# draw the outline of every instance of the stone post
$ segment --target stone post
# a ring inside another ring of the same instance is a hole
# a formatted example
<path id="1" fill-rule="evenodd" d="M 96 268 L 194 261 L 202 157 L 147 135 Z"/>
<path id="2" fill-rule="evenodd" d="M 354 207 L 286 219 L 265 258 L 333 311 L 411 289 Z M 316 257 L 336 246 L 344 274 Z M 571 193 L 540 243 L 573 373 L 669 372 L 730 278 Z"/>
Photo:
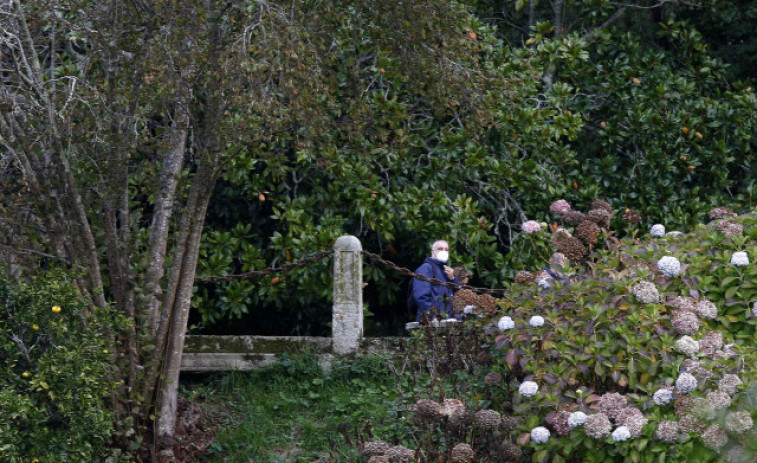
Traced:
<path id="1" fill-rule="evenodd" d="M 334 353 L 345 354 L 357 352 L 363 333 L 362 267 L 362 249 L 360 241 L 354 236 L 347 235 L 339 237 L 334 246 L 334 265 L 333 284 L 334 288 L 333 301 L 332 340 Z"/>

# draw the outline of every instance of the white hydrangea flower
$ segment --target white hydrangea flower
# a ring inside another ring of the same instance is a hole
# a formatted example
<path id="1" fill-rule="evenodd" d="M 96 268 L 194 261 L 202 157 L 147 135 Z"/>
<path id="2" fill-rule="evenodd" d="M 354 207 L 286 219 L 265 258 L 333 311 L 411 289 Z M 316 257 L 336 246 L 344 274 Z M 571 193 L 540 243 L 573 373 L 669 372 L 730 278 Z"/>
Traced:
<path id="1" fill-rule="evenodd" d="M 473 314 L 476 307 L 475 305 L 466 305 L 463 309 L 463 313 L 466 314 Z"/>
<path id="2" fill-rule="evenodd" d="M 665 388 L 661 388 L 654 393 L 653 397 L 653 401 L 658 405 L 666 405 L 672 400 L 673 396 L 673 392 L 669 389 Z"/>
<path id="3" fill-rule="evenodd" d="M 660 224 L 656 224 L 651 227 L 650 233 L 652 237 L 663 237 L 665 234 L 665 229 L 664 225 Z"/>
<path id="4" fill-rule="evenodd" d="M 532 381 L 524 381 L 519 387 L 519 394 L 525 397 L 532 397 L 537 393 L 539 388 L 538 384 Z"/>
<path id="5" fill-rule="evenodd" d="M 757 317 L 757 302 L 755 302 L 752 307 L 752 313 L 754 317 Z"/>
<path id="6" fill-rule="evenodd" d="M 689 336 L 683 336 L 675 342 L 676 349 L 685 355 L 692 356 L 699 351 L 699 342 L 695 340 Z"/>
<path id="7" fill-rule="evenodd" d="M 502 331 L 508 330 L 514 328 L 515 326 L 514 322 L 511 317 L 507 316 L 502 316 L 498 322 L 498 329 Z"/>
<path id="8" fill-rule="evenodd" d="M 681 373 L 676 381 L 676 389 L 682 393 L 687 393 L 691 392 L 696 389 L 697 385 L 697 380 L 692 374 L 688 373 Z"/>
<path id="9" fill-rule="evenodd" d="M 530 318 L 529 322 L 530 326 L 535 327 L 540 327 L 544 325 L 545 321 L 543 317 L 536 315 Z"/>
<path id="10" fill-rule="evenodd" d="M 568 424 L 571 429 L 582 425 L 586 422 L 587 416 L 584 412 L 578 411 L 570 414 L 568 418 Z"/>
<path id="11" fill-rule="evenodd" d="M 735 266 L 744 266 L 749 265 L 749 259 L 746 252 L 742 251 L 734 252 L 730 260 L 730 263 Z"/>
<path id="12" fill-rule="evenodd" d="M 550 431 L 545 427 L 539 426 L 531 430 L 531 439 L 533 442 L 538 444 L 545 443 L 549 440 L 550 435 Z"/>
<path id="13" fill-rule="evenodd" d="M 537 281 L 537 285 L 540 287 L 544 289 L 549 289 L 551 288 L 551 284 L 550 279 L 552 278 L 542 278 Z"/>
<path id="14" fill-rule="evenodd" d="M 680 273 L 681 265 L 678 259 L 672 256 L 663 256 L 658 262 L 658 267 L 661 272 L 665 275 L 669 277 L 677 276 Z"/>
<path id="15" fill-rule="evenodd" d="M 615 442 L 619 442 L 627 440 L 631 437 L 630 430 L 625 426 L 620 426 L 612 432 L 612 437 Z"/>

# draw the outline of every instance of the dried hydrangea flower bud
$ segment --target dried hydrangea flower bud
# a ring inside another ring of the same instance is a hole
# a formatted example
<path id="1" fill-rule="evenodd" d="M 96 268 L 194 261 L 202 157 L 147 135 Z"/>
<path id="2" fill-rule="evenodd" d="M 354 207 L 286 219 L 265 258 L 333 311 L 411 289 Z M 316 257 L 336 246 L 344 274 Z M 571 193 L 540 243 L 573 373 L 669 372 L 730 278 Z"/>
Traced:
<path id="1" fill-rule="evenodd" d="M 503 379 L 502 375 L 497 372 L 491 372 L 487 373 L 484 379 L 484 384 L 489 386 L 493 386 L 497 385 L 502 384 L 503 380 Z"/>
<path id="2" fill-rule="evenodd" d="M 501 455 L 504 461 L 519 461 L 522 455 L 522 449 L 517 445 L 509 442 L 505 442 L 501 448 Z"/>
<path id="3" fill-rule="evenodd" d="M 613 420 L 617 417 L 621 410 L 627 407 L 627 400 L 626 396 L 616 393 L 606 393 L 600 397 L 600 399 L 597 403 L 599 410 L 605 414 L 609 418 Z"/>
<path id="4" fill-rule="evenodd" d="M 591 209 L 594 210 L 600 209 L 605 210 L 611 217 L 614 213 L 614 212 L 611 205 L 606 201 L 604 200 L 598 199 L 593 201 L 591 205 Z"/>
<path id="5" fill-rule="evenodd" d="M 436 420 L 442 417 L 442 406 L 437 402 L 427 399 L 419 399 L 414 406 L 414 417 L 421 420 L 430 421 Z"/>
<path id="6" fill-rule="evenodd" d="M 590 437 L 597 439 L 603 439 L 609 435 L 612 428 L 609 418 L 603 413 L 596 413 L 598 414 L 589 415 L 584 424 L 584 432 Z"/>
<path id="7" fill-rule="evenodd" d="M 753 428 L 753 421 L 750 412 L 745 410 L 740 410 L 729 413 L 726 417 L 724 425 L 728 431 L 738 434 L 742 434 Z"/>
<path id="8" fill-rule="evenodd" d="M 631 292 L 639 302 L 644 303 L 658 303 L 660 299 L 659 291 L 653 283 L 644 281 L 637 284 L 632 288 Z"/>
<path id="9" fill-rule="evenodd" d="M 718 231 L 722 233 L 727 237 L 736 237 L 743 236 L 743 226 L 736 220 L 731 219 L 722 221 L 716 224 L 714 228 Z"/>
<path id="10" fill-rule="evenodd" d="M 451 459 L 453 463 L 470 463 L 474 461 L 475 454 L 473 450 L 470 445 L 463 443 L 459 443 L 452 449 L 451 454 Z"/>
<path id="11" fill-rule="evenodd" d="M 501 421 L 501 416 L 498 411 L 492 410 L 481 410 L 475 413 L 475 420 L 476 424 L 482 428 L 487 429 L 496 429 L 499 425 Z"/>
<path id="12" fill-rule="evenodd" d="M 706 429 L 702 434 L 702 438 L 704 445 L 711 449 L 716 450 L 726 445 L 728 441 L 728 436 L 726 432 L 716 424 L 713 424 Z"/>
<path id="13" fill-rule="evenodd" d="M 517 273 L 514 279 L 515 283 L 520 284 L 529 284 L 534 281 L 535 277 L 533 273 L 525 270 L 522 270 Z"/>
<path id="14" fill-rule="evenodd" d="M 581 222 L 586 219 L 586 215 L 579 211 L 571 210 L 562 217 L 566 224 L 573 226 L 577 225 Z"/>
<path id="15" fill-rule="evenodd" d="M 727 208 L 723 207 L 716 207 L 710 210 L 709 215 L 710 219 L 713 220 L 719 219 L 727 217 L 734 217 L 738 216 L 734 212 Z"/>
<path id="16" fill-rule="evenodd" d="M 695 310 L 698 316 L 705 319 L 711 320 L 716 318 L 718 314 L 718 310 L 714 303 L 706 299 L 698 301 Z"/>
<path id="17" fill-rule="evenodd" d="M 674 443 L 678 441 L 680 434 L 680 428 L 678 423 L 673 421 L 661 421 L 658 425 L 655 435 L 657 439 L 667 443 Z"/>
<path id="18" fill-rule="evenodd" d="M 681 334 L 688 335 L 693 335 L 697 333 L 701 324 L 699 320 L 693 312 L 684 311 L 680 311 L 673 317 L 672 324 L 675 330 Z"/>
<path id="19" fill-rule="evenodd" d="M 609 228 L 611 213 L 604 209 L 591 209 L 587 215 L 587 219 L 596 223 L 600 227 L 605 228 Z"/>
<path id="20" fill-rule="evenodd" d="M 390 446 L 385 442 L 381 440 L 376 440 L 363 443 L 361 450 L 361 454 L 366 457 L 383 455 L 389 450 Z"/>
<path id="21" fill-rule="evenodd" d="M 595 244 L 598 242 L 599 235 L 601 234 L 601 230 L 598 225 L 594 222 L 589 220 L 585 220 L 578 225 L 575 230 L 575 236 L 582 240 L 586 245 Z"/>
<path id="22" fill-rule="evenodd" d="M 411 463 L 414 459 L 414 452 L 410 449 L 403 446 L 399 445 L 390 448 L 385 455 L 391 463 Z"/>
<path id="23" fill-rule="evenodd" d="M 739 386 L 743 384 L 739 377 L 733 374 L 726 374 L 718 383 L 719 389 L 723 391 L 732 396 L 735 394 Z"/>

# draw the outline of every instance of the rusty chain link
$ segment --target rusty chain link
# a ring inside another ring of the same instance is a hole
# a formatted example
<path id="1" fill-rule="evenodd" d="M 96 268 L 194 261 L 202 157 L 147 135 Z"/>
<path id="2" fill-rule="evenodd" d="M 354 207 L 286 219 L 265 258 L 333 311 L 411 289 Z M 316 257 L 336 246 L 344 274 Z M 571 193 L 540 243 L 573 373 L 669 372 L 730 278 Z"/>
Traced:
<path id="1" fill-rule="evenodd" d="M 406 268 L 400 267 L 390 261 L 384 259 L 377 255 L 365 250 L 361 250 L 363 254 L 373 261 L 383 265 L 403 275 L 416 278 L 422 281 L 430 282 L 435 285 L 443 286 L 454 290 L 461 289 L 468 289 L 480 294 L 482 293 L 498 295 L 505 295 L 507 291 L 504 289 L 494 289 L 474 287 L 466 284 L 457 284 L 450 282 L 446 282 L 435 278 L 431 278 L 424 275 L 413 272 Z"/>
<path id="2" fill-rule="evenodd" d="M 326 250 L 302 259 L 296 262 L 285 264 L 278 267 L 273 267 L 261 270 L 223 276 L 194 278 L 196 283 L 212 283 L 255 278 L 258 277 L 286 271 L 313 263 L 321 260 L 333 254 L 334 250 Z M 505 295 L 506 289 L 494 289 L 474 287 L 466 284 L 459 284 L 428 277 L 424 275 L 416 273 L 406 268 L 400 267 L 390 261 L 386 260 L 375 254 L 365 250 L 360 251 L 371 260 L 380 264 L 405 276 L 411 277 L 437 285 L 446 287 L 454 290 L 463 289 L 468 289 L 480 294 Z"/>
<path id="3" fill-rule="evenodd" d="M 286 271 L 307 265 L 314 262 L 321 260 L 333 254 L 333 250 L 328 250 L 320 252 L 296 262 L 285 264 L 278 267 L 274 267 L 261 270 L 237 274 L 215 277 L 211 277 L 195 278 L 195 283 L 211 283 L 236 280 L 247 279 L 263 276 Z"/>

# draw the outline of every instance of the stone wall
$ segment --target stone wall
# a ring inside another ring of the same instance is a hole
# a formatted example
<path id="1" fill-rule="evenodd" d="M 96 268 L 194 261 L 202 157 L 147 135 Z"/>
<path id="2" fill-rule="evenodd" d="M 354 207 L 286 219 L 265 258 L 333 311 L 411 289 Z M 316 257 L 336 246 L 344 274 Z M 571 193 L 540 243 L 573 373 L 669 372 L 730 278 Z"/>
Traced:
<path id="1" fill-rule="evenodd" d="M 301 353 L 315 354 L 320 358 L 322 368 L 326 368 L 335 355 L 345 355 L 335 351 L 332 344 L 332 338 L 324 337 L 227 336 L 187 336 L 181 367 L 182 371 L 191 372 L 232 371 L 246 371 L 274 363 L 284 353 L 296 354 Z M 350 354 L 394 354 L 403 352 L 403 338 L 386 338 L 361 338 L 356 349 Z"/>

